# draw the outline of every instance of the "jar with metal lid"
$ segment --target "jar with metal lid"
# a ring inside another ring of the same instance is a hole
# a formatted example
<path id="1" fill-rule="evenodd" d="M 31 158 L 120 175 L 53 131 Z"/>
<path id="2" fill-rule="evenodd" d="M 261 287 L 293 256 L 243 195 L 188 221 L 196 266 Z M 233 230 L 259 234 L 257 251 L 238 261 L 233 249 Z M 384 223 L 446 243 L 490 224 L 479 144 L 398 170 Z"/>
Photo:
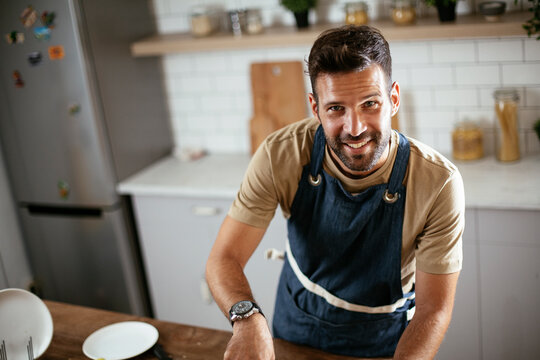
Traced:
<path id="1" fill-rule="evenodd" d="M 263 31 L 263 27 L 261 13 L 259 9 L 247 9 L 246 18 L 246 29 L 248 34 L 258 34 L 262 32 Z"/>
<path id="2" fill-rule="evenodd" d="M 464 121 L 457 124 L 456 125 L 452 133 L 452 150 L 453 158 L 457 160 L 462 160 L 466 161 L 479 159 L 484 156 L 483 139 L 483 131 L 475 124 L 468 121 Z"/>
<path id="3" fill-rule="evenodd" d="M 362 25 L 367 24 L 369 20 L 368 16 L 368 12 L 367 4 L 362 1 L 360 2 L 351 2 L 345 4 L 345 12 L 346 14 L 345 19 L 345 23 L 349 25 Z"/>
<path id="4" fill-rule="evenodd" d="M 198 37 L 204 37 L 209 35 L 216 31 L 219 27 L 219 12 L 215 9 L 211 7 L 201 6 L 196 6 L 191 9 L 191 32 L 193 36 Z"/>
<path id="5" fill-rule="evenodd" d="M 398 25 L 408 25 L 413 24 L 416 20 L 416 13 L 415 4 L 414 0 L 394 0 L 392 6 L 392 12 L 391 16 L 394 23 Z"/>
<path id="6" fill-rule="evenodd" d="M 495 122 L 496 156 L 498 160 L 504 162 L 516 161 L 520 159 L 519 133 L 518 118 L 518 109 L 519 95 L 516 89 L 510 88 L 499 89 L 494 92 L 496 121 Z"/>

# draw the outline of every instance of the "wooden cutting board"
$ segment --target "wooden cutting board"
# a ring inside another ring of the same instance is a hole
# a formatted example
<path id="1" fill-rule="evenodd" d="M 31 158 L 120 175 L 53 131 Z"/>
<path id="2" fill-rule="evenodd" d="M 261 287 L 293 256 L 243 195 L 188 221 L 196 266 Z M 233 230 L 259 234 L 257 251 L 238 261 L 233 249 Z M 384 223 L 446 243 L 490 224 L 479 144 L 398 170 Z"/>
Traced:
<path id="1" fill-rule="evenodd" d="M 251 149 L 252 155 L 263 140 L 272 132 L 294 122 L 304 119 L 308 114 L 306 101 L 307 97 L 305 90 L 302 61 L 292 61 L 290 62 L 275 62 L 255 63 L 251 64 L 251 79 L 254 114 L 250 121 Z"/>

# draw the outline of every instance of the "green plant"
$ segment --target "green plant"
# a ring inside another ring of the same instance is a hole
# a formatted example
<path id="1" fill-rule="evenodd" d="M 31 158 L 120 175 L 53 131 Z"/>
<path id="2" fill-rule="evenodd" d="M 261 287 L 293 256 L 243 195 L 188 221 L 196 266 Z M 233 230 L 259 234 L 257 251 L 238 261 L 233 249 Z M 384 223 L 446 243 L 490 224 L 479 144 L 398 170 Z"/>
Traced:
<path id="1" fill-rule="evenodd" d="M 539 140 L 540 140 L 540 117 L 535 123 L 533 127 L 537 135 Z"/>
<path id="2" fill-rule="evenodd" d="M 310 8 L 314 8 L 316 5 L 317 0 L 281 0 L 281 4 L 286 8 L 291 11 L 297 13 L 297 12 L 301 12 L 309 10 Z"/>
<path id="3" fill-rule="evenodd" d="M 533 5 L 527 10 L 533 13 L 533 17 L 525 22 L 522 26 L 526 30 L 529 37 L 534 34 L 539 34 L 535 39 L 540 40 L 540 0 L 527 0 Z M 514 0 L 514 3 L 517 4 L 519 0 Z"/>

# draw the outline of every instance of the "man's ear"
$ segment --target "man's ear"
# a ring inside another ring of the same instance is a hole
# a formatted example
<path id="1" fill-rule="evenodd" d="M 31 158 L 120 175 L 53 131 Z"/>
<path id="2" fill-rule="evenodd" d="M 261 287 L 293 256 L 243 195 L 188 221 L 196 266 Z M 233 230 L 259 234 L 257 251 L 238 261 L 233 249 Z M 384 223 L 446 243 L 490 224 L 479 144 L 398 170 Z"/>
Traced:
<path id="1" fill-rule="evenodd" d="M 390 92 L 390 98 L 392 105 L 392 111 L 391 116 L 393 116 L 398 112 L 400 104 L 400 90 L 398 82 L 397 81 L 392 84 L 391 94 Z"/>
<path id="2" fill-rule="evenodd" d="M 313 93 L 309 93 L 308 96 L 311 111 L 314 117 L 320 121 L 318 115 L 318 105 L 314 94 Z"/>

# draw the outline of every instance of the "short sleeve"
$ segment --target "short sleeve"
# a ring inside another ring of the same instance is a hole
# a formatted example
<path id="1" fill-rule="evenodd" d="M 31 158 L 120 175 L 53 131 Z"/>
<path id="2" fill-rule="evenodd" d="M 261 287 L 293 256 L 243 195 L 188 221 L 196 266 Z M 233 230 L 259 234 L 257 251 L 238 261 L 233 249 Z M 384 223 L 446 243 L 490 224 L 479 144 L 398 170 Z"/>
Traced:
<path id="1" fill-rule="evenodd" d="M 257 150 L 253 156 L 250 162 L 237 195 L 229 210 L 228 215 L 239 221 L 255 227 L 266 228 L 274 216 L 278 204 L 278 200 L 276 189 L 274 183 L 274 178 L 266 140 Z"/>
<path id="2" fill-rule="evenodd" d="M 428 273 L 439 274 L 447 274 L 460 271 L 462 266 L 462 239 L 465 223 L 464 216 L 465 210 L 464 189 L 461 175 L 457 168 L 449 177 L 442 187 L 431 208 L 426 220 L 424 231 L 416 238 L 416 265 L 417 269 Z"/>

